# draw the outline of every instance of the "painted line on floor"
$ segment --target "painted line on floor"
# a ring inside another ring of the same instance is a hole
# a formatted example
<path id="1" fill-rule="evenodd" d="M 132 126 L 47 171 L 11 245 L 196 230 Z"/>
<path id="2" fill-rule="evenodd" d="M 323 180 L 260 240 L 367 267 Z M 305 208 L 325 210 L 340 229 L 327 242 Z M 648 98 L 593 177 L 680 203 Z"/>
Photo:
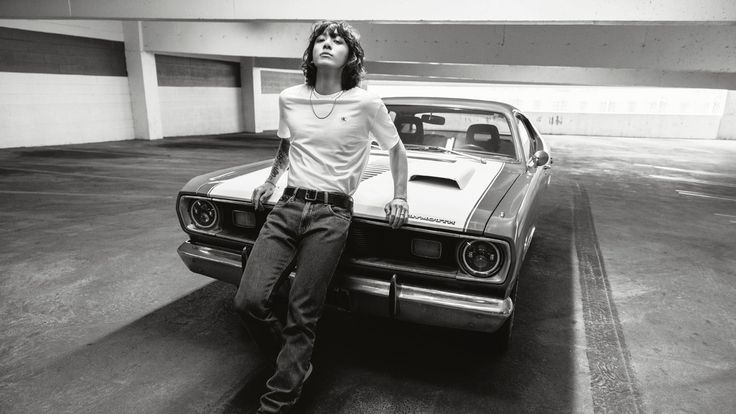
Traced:
<path id="1" fill-rule="evenodd" d="M 0 170 L 4 170 L 25 172 L 58 175 L 71 176 L 89 178 L 111 179 L 131 181 L 139 181 L 183 185 L 185 182 L 174 182 L 155 179 L 150 179 L 131 177 L 124 177 L 100 175 L 77 173 L 69 173 L 47 170 L 30 169 L 22 168 L 0 167 Z"/>
<path id="2" fill-rule="evenodd" d="M 693 148 L 687 148 L 687 151 L 702 152 L 700 153 L 710 154 L 714 154 L 715 152 L 716 151 L 705 149 L 691 147 Z"/>
<path id="3" fill-rule="evenodd" d="M 732 215 L 720 213 L 714 213 L 714 215 L 729 218 L 736 218 L 736 215 Z"/>
<path id="4" fill-rule="evenodd" d="M 150 164 L 144 165 L 138 163 L 137 165 L 123 164 L 117 161 L 113 163 L 100 161 L 94 162 L 85 159 L 83 163 L 76 162 L 67 164 L 63 164 L 59 162 L 54 163 L 34 162 L 26 162 L 15 164 L 15 168 L 37 168 L 67 166 L 71 165 L 99 169 L 130 169 L 139 171 L 143 170 L 148 171 L 180 171 L 188 173 L 193 176 L 211 171 L 213 169 L 207 169 L 187 167 L 180 167 L 163 165 L 158 161 L 155 166 Z"/>
<path id="5" fill-rule="evenodd" d="M 684 177 L 667 176 L 657 175 L 651 175 L 650 173 L 649 177 L 662 180 L 683 182 L 697 184 L 715 186 L 720 186 L 725 187 L 736 188 L 736 184 L 732 183 L 727 183 L 702 180 Z"/>
<path id="6" fill-rule="evenodd" d="M 149 152 L 136 152 L 114 151 L 75 149 L 53 147 L 55 148 L 47 148 L 48 150 L 64 152 L 72 152 L 98 154 L 108 154 L 125 156 L 123 158 L 138 159 L 142 159 L 148 161 L 153 161 L 158 160 L 174 162 L 182 160 L 209 161 L 221 161 L 221 157 L 207 157 L 200 155 L 192 157 L 176 156 L 168 154 L 160 154 Z M 29 150 L 28 155 L 24 155 L 24 157 L 33 156 L 33 150 Z"/>
<path id="7" fill-rule="evenodd" d="M 125 156 L 134 157 L 145 157 L 150 156 L 150 153 L 143 152 L 127 151 L 106 150 L 98 149 L 90 149 L 68 148 L 64 148 L 55 146 L 53 147 L 47 147 L 43 150 L 53 151 L 68 152 L 91 153 L 96 154 L 109 154 Z M 168 154 L 161 157 L 169 159 L 171 158 Z M 31 148 L 27 150 L 31 154 L 35 148 Z"/>
<path id="8" fill-rule="evenodd" d="M 582 303 L 587 347 L 586 351 L 591 378 L 591 388 L 594 412 L 599 413 L 615 412 L 638 413 L 644 412 L 640 389 L 631 366 L 630 355 L 625 343 L 622 328 L 612 295 L 596 233 L 588 194 L 582 185 L 578 184 L 574 196 L 573 214 L 575 246 L 578 260 Z"/>
<path id="9" fill-rule="evenodd" d="M 139 195 L 128 195 L 112 193 L 78 193 L 56 192 L 32 191 L 6 190 L 0 190 L 0 194 L 36 195 L 43 195 L 65 197 L 69 196 L 74 197 L 90 197 L 113 198 L 138 199 L 138 198 L 161 199 L 174 199 L 174 196 L 163 196 L 147 195 L 143 194 Z"/>
<path id="10" fill-rule="evenodd" d="M 690 191 L 676 189 L 676 192 L 681 195 L 697 197 L 713 199 L 716 199 L 728 201 L 732 201 L 736 202 L 736 198 L 726 197 L 702 193 Z"/>
<path id="11" fill-rule="evenodd" d="M 734 175 L 708 171 L 698 170 L 685 169 L 672 167 L 660 166 L 645 164 L 635 163 L 634 166 L 646 167 L 664 170 L 669 171 L 691 173 L 696 174 L 716 176 L 728 177 L 732 177 L 736 175 Z"/>

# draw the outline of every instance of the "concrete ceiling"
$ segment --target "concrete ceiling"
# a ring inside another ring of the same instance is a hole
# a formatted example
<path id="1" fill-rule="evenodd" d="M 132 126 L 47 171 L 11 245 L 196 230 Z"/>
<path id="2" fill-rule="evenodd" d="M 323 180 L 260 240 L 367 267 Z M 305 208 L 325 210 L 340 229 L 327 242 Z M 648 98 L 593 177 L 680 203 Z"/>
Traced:
<path id="1" fill-rule="evenodd" d="M 38 1 L 4 0 L 0 4 L 0 18 L 25 18 L 139 20 L 144 50 L 151 52 L 207 56 L 253 56 L 269 67 L 297 67 L 313 21 L 326 18 L 351 20 L 361 33 L 370 73 L 381 76 L 464 81 L 592 85 L 671 86 L 736 90 L 736 0 L 669 1 L 609 0 L 575 0 L 563 1 L 525 0 L 516 2 L 455 0 L 451 2 L 433 0 L 410 2 L 375 0 L 361 8 L 352 3 L 330 4 L 303 1 L 197 0 L 42 0 Z"/>
<path id="2" fill-rule="evenodd" d="M 736 19 L 736 3 L 731 0 L 521 0 L 510 1 L 490 0 L 417 0 L 411 1 L 375 0 L 362 4 L 351 2 L 319 2 L 291 0 L 105 0 L 3 0 L 0 4 L 0 15 L 8 18 L 169 20 L 243 21 L 247 20 L 312 21 L 323 19 L 343 19 L 353 21 L 388 22 L 433 22 L 518 23 L 628 23 L 640 22 L 655 23 L 733 23 Z"/>

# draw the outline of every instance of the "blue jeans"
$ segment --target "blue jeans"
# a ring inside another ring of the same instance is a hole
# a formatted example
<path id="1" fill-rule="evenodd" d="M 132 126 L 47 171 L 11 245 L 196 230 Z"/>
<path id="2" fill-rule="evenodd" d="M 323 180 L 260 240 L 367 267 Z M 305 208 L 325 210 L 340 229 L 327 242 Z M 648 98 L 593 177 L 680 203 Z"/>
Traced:
<path id="1" fill-rule="evenodd" d="M 344 248 L 353 212 L 340 207 L 283 196 L 269 214 L 246 263 L 240 285 L 234 300 L 236 310 L 241 314 L 254 340 L 276 364 L 276 371 L 267 383 L 267 392 L 261 397 L 259 413 L 274 413 L 287 411 L 299 398 L 306 373 L 309 367 L 316 334 L 316 325 L 321 315 L 329 285 Z M 287 312 L 285 324 L 274 314 L 272 295 L 292 270 L 289 266 L 295 260 L 296 274 L 289 291 Z"/>

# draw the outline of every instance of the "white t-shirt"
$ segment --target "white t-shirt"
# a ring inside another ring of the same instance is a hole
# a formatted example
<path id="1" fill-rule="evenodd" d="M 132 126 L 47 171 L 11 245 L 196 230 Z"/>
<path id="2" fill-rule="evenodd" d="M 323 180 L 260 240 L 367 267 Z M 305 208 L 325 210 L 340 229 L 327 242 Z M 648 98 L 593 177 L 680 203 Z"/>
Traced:
<path id="1" fill-rule="evenodd" d="M 281 92 L 279 99 L 280 117 L 278 137 L 290 139 L 288 186 L 344 193 L 352 195 L 357 189 L 361 175 L 369 159 L 371 142 L 375 139 L 383 150 L 391 149 L 399 140 L 399 136 L 384 104 L 378 95 L 357 87 L 345 91 L 338 97 L 339 92 L 332 95 L 318 95 L 309 85 L 303 84 L 288 88 Z M 315 113 L 321 117 L 327 117 L 319 120 Z"/>

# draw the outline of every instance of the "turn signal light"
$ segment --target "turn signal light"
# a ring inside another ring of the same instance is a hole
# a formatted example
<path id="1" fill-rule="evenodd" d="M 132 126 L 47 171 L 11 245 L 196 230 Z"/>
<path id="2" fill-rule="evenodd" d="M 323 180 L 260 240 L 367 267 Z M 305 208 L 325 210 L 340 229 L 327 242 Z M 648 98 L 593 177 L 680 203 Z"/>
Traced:
<path id="1" fill-rule="evenodd" d="M 251 211 L 245 211 L 233 210 L 233 222 L 235 226 L 247 228 L 256 228 L 256 220 L 255 213 Z"/>
<path id="2" fill-rule="evenodd" d="M 442 252 L 442 246 L 441 242 L 432 240 L 420 239 L 413 239 L 412 241 L 411 250 L 412 254 L 418 257 L 426 258 L 431 259 L 440 259 Z"/>

